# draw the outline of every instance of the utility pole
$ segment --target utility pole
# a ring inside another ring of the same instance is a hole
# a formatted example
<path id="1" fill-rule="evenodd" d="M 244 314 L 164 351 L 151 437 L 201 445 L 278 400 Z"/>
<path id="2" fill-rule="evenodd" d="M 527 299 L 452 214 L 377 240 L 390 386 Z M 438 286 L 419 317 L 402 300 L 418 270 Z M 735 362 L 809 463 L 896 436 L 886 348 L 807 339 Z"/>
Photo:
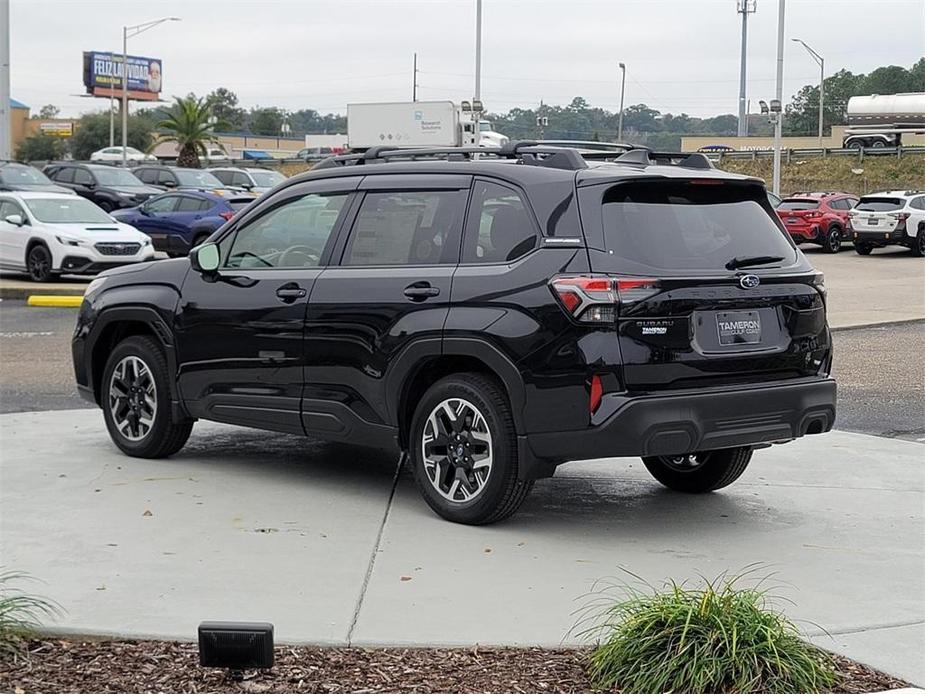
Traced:
<path id="1" fill-rule="evenodd" d="M 10 0 L 0 0 L 0 160 L 11 159 L 11 104 L 10 81 Z"/>
<path id="2" fill-rule="evenodd" d="M 784 57 L 783 59 L 785 23 L 785 0 L 779 0 L 777 53 L 776 98 L 778 112 L 774 132 L 774 149 L 772 190 L 776 195 L 780 195 L 781 162 L 781 146 L 783 111 L 782 102 Z"/>
<path id="3" fill-rule="evenodd" d="M 820 149 L 823 147 L 824 86 L 824 59 L 815 51 L 802 40 L 794 37 L 792 41 L 800 43 L 808 51 L 812 58 L 816 61 L 820 68 L 819 104 L 818 125 L 818 142 Z"/>
<path id="4" fill-rule="evenodd" d="M 480 100 L 481 64 L 481 52 L 482 0 L 476 0 L 476 32 L 475 67 L 475 81 L 474 96 L 475 100 Z"/>
<path id="5" fill-rule="evenodd" d="M 619 142 L 623 142 L 623 126 L 624 104 L 626 73 L 626 67 L 624 63 L 620 62 L 619 67 L 622 71 L 620 105 L 617 140 Z"/>
<path id="6" fill-rule="evenodd" d="M 746 75 L 747 55 L 747 32 L 748 14 L 756 12 L 756 4 L 757 0 L 737 0 L 737 11 L 742 15 L 741 46 L 740 78 L 738 108 L 738 137 L 744 137 L 747 133 Z"/>
<path id="7" fill-rule="evenodd" d="M 418 53 L 414 52 L 413 57 L 413 81 L 412 100 L 416 102 L 417 100 L 417 91 L 418 87 L 417 78 L 418 73 L 417 62 L 417 54 Z"/>

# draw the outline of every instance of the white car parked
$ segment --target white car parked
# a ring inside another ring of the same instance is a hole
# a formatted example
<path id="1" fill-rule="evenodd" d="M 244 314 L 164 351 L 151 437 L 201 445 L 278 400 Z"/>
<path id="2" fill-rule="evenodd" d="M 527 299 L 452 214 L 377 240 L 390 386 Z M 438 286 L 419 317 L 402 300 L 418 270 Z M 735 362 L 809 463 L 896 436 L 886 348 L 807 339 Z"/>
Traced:
<path id="1" fill-rule="evenodd" d="M 848 214 L 848 236 L 853 240 L 856 252 L 867 256 L 873 249 L 891 245 L 901 245 L 909 248 L 916 257 L 925 257 L 925 190 L 904 190 L 864 195 Z"/>
<path id="2" fill-rule="evenodd" d="M 26 271 L 33 281 L 48 281 L 61 274 L 95 274 L 105 269 L 154 259 L 154 250 L 150 238 L 133 227 L 116 221 L 100 208 L 85 198 L 67 194 L 28 192 L 0 193 L 0 267 L 11 270 Z"/>
<path id="3" fill-rule="evenodd" d="M 90 157 L 91 162 L 122 162 L 122 146 L 115 146 L 101 149 L 92 153 Z M 158 161 L 154 155 L 145 153 L 133 147 L 126 147 L 126 160 L 132 163 Z"/>
<path id="4" fill-rule="evenodd" d="M 215 167 L 207 170 L 227 186 L 240 188 L 258 194 L 263 194 L 286 180 L 285 176 L 277 171 L 258 168 L 232 167 Z"/>

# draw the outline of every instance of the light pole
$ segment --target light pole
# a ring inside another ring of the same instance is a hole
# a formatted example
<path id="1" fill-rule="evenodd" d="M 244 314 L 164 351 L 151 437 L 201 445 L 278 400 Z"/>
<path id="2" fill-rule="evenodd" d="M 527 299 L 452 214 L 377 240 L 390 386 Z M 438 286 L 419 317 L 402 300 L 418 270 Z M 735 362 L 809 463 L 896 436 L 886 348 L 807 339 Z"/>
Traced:
<path id="1" fill-rule="evenodd" d="M 777 55 L 776 91 L 776 97 L 772 104 L 772 111 L 777 110 L 774 134 L 773 185 L 772 190 L 776 195 L 780 195 L 781 161 L 781 145 L 783 113 L 782 108 L 783 76 L 783 58 L 785 19 L 785 0 L 779 0 Z"/>
<path id="2" fill-rule="evenodd" d="M 127 42 L 128 38 L 133 37 L 164 22 L 171 21 L 180 21 L 179 17 L 168 17 L 132 26 L 123 26 L 123 34 L 122 103 L 122 164 L 124 168 L 127 164 L 127 126 L 128 104 L 128 73 L 127 50 Z"/>
<path id="3" fill-rule="evenodd" d="M 819 147 L 823 148 L 823 131 L 824 97 L 824 59 L 815 51 L 801 39 L 793 37 L 792 41 L 800 43 L 809 53 L 820 67 L 819 105 L 818 132 Z"/>
<path id="4" fill-rule="evenodd" d="M 475 58 L 475 82 L 473 103 L 481 101 L 480 93 L 481 73 L 482 30 L 482 0 L 476 0 L 476 35 Z M 476 147 L 480 142 L 480 127 L 479 123 L 480 113 L 474 110 L 473 115 Z"/>
<path id="5" fill-rule="evenodd" d="M 756 4 L 757 0 L 737 0 L 737 10 L 742 16 L 741 45 L 740 82 L 738 112 L 738 137 L 747 136 L 746 82 L 747 46 L 747 32 L 748 14 L 756 12 Z"/>
<path id="6" fill-rule="evenodd" d="M 11 105 L 10 82 L 10 23 L 9 19 L 10 7 L 9 0 L 0 0 L 0 159 L 11 159 Z"/>
<path id="7" fill-rule="evenodd" d="M 618 65 L 622 72 L 621 87 L 620 106 L 618 126 L 617 142 L 622 142 L 623 138 L 623 123 L 624 101 L 625 89 L 626 71 L 626 67 L 624 63 L 620 62 Z"/>

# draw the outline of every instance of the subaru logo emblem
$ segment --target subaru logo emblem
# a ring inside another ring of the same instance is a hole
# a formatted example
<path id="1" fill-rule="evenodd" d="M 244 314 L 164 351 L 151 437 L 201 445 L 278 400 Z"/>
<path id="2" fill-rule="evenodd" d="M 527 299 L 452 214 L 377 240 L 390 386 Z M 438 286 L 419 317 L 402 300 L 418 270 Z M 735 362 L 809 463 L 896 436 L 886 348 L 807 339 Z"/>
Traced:
<path id="1" fill-rule="evenodd" d="M 760 278 L 757 276 L 752 274 L 748 274 L 742 276 L 739 281 L 740 285 L 743 289 L 749 289 L 756 288 L 760 283 Z"/>

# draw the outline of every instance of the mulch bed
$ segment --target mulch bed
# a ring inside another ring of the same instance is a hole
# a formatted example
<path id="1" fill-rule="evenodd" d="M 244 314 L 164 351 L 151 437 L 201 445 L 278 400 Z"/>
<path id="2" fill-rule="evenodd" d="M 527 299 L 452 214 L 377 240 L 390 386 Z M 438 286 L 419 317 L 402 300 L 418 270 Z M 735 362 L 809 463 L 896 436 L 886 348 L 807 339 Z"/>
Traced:
<path id="1" fill-rule="evenodd" d="M 450 692 L 462 694 L 549 692 L 561 693 L 592 692 L 583 666 L 588 651 L 499 648 L 441 649 L 374 649 L 277 646 L 275 666 L 269 671 L 249 672 L 242 683 L 231 682 L 223 671 L 199 668 L 197 644 L 165 642 L 35 640 L 28 644 L 28 657 L 13 661 L 0 661 L 0 692 L 12 694 L 126 693 L 163 694 L 236 693 L 280 693 L 287 692 L 368 694 L 386 692 Z M 836 658 L 843 680 L 836 693 L 855 694 L 898 688 L 910 685 L 844 658 Z"/>

